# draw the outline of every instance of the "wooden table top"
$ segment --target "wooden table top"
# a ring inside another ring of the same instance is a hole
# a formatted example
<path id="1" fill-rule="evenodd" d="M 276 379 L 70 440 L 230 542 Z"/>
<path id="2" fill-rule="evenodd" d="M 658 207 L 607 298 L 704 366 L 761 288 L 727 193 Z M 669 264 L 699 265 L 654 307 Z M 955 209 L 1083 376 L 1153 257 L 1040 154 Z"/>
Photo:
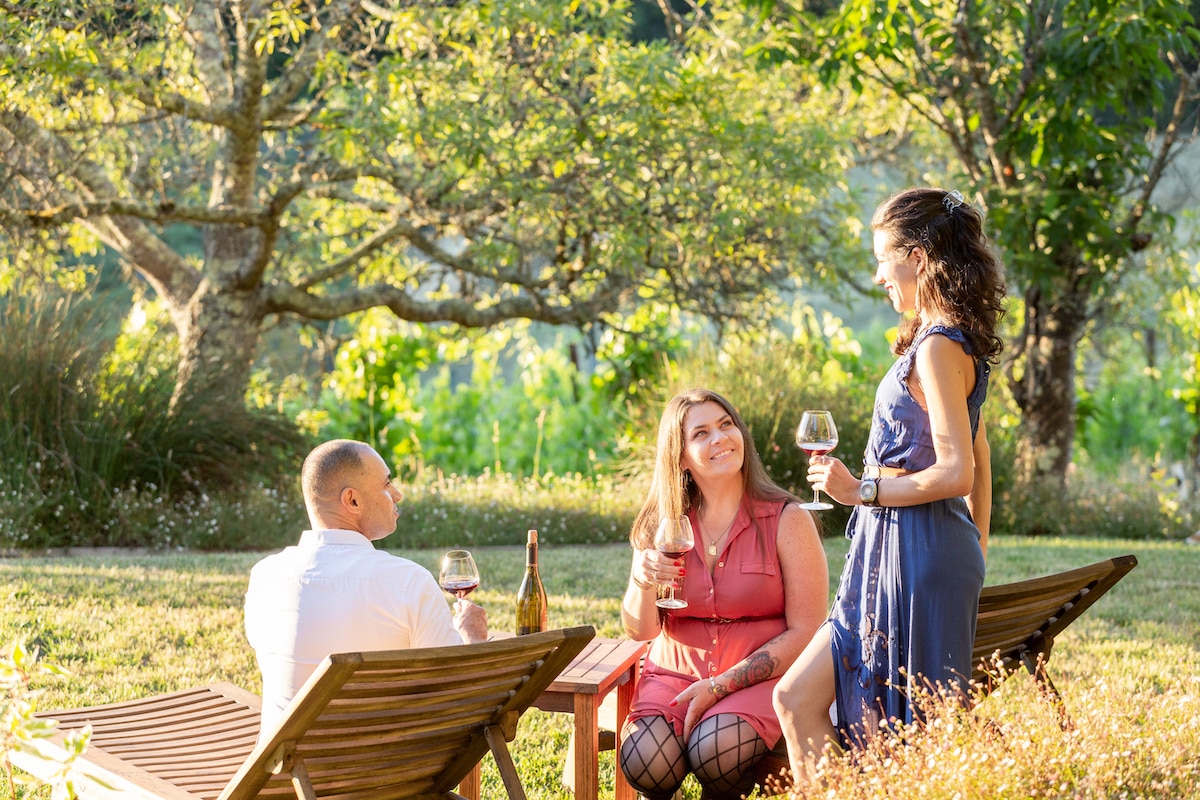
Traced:
<path id="1" fill-rule="evenodd" d="M 545 693 L 592 694 L 604 695 L 615 686 L 625 681 L 631 668 L 642 656 L 648 647 L 648 643 L 622 639 L 594 638 L 546 689 Z"/>

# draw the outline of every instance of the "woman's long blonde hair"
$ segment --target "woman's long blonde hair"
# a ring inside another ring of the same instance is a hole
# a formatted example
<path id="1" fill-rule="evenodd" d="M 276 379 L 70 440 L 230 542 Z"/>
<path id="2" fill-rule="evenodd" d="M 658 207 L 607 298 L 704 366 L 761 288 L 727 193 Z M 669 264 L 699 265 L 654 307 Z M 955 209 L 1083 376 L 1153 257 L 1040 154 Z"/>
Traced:
<path id="1" fill-rule="evenodd" d="M 681 466 L 684 444 L 684 425 L 688 411 L 706 402 L 714 402 L 721 406 L 741 432 L 743 439 L 743 504 L 748 500 L 796 502 L 798 498 L 773 482 L 766 473 L 749 430 L 732 404 L 716 392 L 702 388 L 694 388 L 676 395 L 666 404 L 658 429 L 654 473 L 644 503 L 631 528 L 630 542 L 639 549 L 652 549 L 654 535 L 661 518 L 684 516 L 691 508 L 702 509 L 704 499 L 696 484 Z"/>

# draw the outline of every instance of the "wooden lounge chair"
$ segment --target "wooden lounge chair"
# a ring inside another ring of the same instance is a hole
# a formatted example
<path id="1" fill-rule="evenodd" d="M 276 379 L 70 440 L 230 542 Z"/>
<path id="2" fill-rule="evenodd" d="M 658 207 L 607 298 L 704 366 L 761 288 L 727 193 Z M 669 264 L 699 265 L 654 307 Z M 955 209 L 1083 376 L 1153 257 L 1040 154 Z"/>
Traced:
<path id="1" fill-rule="evenodd" d="M 1012 672 L 1023 665 L 1065 715 L 1061 696 L 1053 684 L 1046 669 L 1056 637 L 1137 565 L 1136 556 L 1125 555 L 1069 571 L 1007 584 L 985 587 L 981 593 L 973 658 L 976 666 L 972 678 L 985 692 L 990 692 Z"/>
<path id="2" fill-rule="evenodd" d="M 79 771 L 101 782 L 79 781 L 81 798 L 121 797 L 133 800 L 244 800 L 261 797 L 335 798 L 339 800 L 462 799 L 453 789 L 466 779 L 488 750 L 492 752 L 510 798 L 522 800 L 526 797 L 505 743 L 514 739 L 518 719 L 594 636 L 594 628 L 587 626 L 463 646 L 331 655 L 325 660 L 293 700 L 279 724 L 259 741 L 260 698 L 227 683 L 127 702 L 72 710 L 42 712 L 38 716 L 58 720 L 61 731 L 76 730 L 90 723 L 94 732 Z M 39 759 L 17 755 L 13 763 L 36 776 L 47 766 Z"/>

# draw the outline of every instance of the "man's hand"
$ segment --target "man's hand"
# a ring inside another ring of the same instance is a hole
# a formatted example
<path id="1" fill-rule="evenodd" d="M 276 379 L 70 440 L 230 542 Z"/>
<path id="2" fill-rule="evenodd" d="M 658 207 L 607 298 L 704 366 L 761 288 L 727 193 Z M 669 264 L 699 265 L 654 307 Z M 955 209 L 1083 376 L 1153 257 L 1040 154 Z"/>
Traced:
<path id="1" fill-rule="evenodd" d="M 469 600 L 464 598 L 454 602 L 453 624 L 465 643 L 474 643 L 487 641 L 488 636 L 487 617 L 486 610 Z"/>

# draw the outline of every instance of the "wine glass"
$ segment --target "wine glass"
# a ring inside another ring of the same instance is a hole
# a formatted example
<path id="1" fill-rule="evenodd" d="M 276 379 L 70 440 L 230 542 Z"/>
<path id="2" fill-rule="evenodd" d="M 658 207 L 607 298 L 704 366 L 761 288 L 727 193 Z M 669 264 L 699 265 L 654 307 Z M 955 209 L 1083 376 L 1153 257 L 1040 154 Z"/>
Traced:
<path id="1" fill-rule="evenodd" d="M 661 520 L 654 539 L 654 545 L 657 550 L 672 559 L 679 558 L 694 548 L 694 537 L 689 518 L 685 516 L 674 518 L 669 517 Z M 680 609 L 689 606 L 686 600 L 675 597 L 675 583 L 671 581 L 669 597 L 657 599 L 656 604 L 659 608 L 672 609 Z"/>
<path id="2" fill-rule="evenodd" d="M 439 576 L 439 584 L 444 591 L 455 596 L 460 601 L 464 599 L 477 588 L 480 582 L 479 571 L 471 553 L 466 550 L 452 550 L 446 553 L 442 561 Z"/>
<path id="3" fill-rule="evenodd" d="M 825 410 L 805 410 L 796 432 L 796 441 L 799 447 L 807 453 L 810 458 L 824 455 L 832 451 L 838 445 L 838 434 L 831 413 Z M 828 510 L 833 508 L 832 504 L 821 501 L 819 491 L 814 488 L 814 500 L 809 503 L 803 503 L 800 507 L 811 510 Z"/>

